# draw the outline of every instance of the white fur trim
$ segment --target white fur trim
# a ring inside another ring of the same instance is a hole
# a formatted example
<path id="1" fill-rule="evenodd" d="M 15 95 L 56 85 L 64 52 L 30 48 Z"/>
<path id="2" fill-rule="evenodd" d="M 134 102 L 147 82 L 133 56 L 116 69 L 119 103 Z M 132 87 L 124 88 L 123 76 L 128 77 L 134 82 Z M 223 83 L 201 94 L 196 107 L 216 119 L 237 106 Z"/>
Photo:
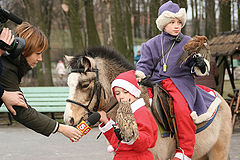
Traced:
<path id="1" fill-rule="evenodd" d="M 143 98 L 139 98 L 141 99 L 138 99 L 134 102 L 131 104 L 132 113 L 133 113 L 137 110 L 143 106 L 145 106 L 145 103 Z"/>
<path id="2" fill-rule="evenodd" d="M 170 22 L 171 22 L 172 19 L 175 18 L 179 19 L 182 23 L 182 26 L 183 28 L 186 22 L 186 12 L 185 8 L 181 8 L 177 13 L 174 13 L 169 11 L 165 11 L 157 18 L 156 22 L 157 28 L 161 31 L 163 31 L 164 27 Z"/>
<path id="3" fill-rule="evenodd" d="M 205 69 L 206 67 L 206 69 L 205 73 L 201 73 L 201 70 L 197 67 L 195 65 L 194 70 L 196 75 L 199 76 L 205 76 L 209 75 L 210 69 L 210 65 L 209 61 L 207 61 L 204 57 L 204 61 L 206 64 Z"/>
<path id="4" fill-rule="evenodd" d="M 221 99 L 217 97 L 216 98 L 212 103 L 208 109 L 207 112 L 199 116 L 197 114 L 195 111 L 191 113 L 191 116 L 195 124 L 199 124 L 205 121 L 206 121 L 210 120 L 216 111 L 216 110 L 218 106 L 221 102 Z"/>
<path id="5" fill-rule="evenodd" d="M 111 90 L 115 87 L 120 87 L 128 91 L 133 95 L 138 98 L 139 97 L 140 97 L 141 92 L 139 88 L 136 87 L 136 86 L 129 82 L 123 79 L 115 79 L 112 84 L 111 89 Z"/>
<path id="6" fill-rule="evenodd" d="M 211 92 L 207 92 L 210 94 L 215 97 L 216 97 L 216 93 L 215 95 L 214 91 L 209 91 Z"/>
<path id="7" fill-rule="evenodd" d="M 175 157 L 180 159 L 183 160 L 190 160 L 192 159 L 188 157 L 182 153 L 177 152 L 175 155 Z"/>
<path id="8" fill-rule="evenodd" d="M 115 123 L 111 118 L 110 121 L 109 121 L 104 125 L 106 126 L 101 127 L 101 124 L 98 126 L 100 131 L 104 133 L 110 130 L 113 126 L 114 124 L 115 126 Z"/>
<path id="9" fill-rule="evenodd" d="M 151 107 L 152 103 L 153 99 L 151 98 L 149 98 L 149 103 Z"/>
<path id="10" fill-rule="evenodd" d="M 110 153 L 114 152 L 114 149 L 112 145 L 109 145 L 107 148 L 108 153 Z"/>

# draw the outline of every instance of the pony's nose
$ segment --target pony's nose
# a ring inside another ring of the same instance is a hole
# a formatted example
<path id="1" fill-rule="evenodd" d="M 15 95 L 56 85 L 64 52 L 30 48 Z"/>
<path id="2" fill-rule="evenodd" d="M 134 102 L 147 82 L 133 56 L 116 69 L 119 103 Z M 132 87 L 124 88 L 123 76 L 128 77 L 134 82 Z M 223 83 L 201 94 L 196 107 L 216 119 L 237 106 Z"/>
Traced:
<path id="1" fill-rule="evenodd" d="M 73 126 L 74 124 L 74 119 L 75 118 L 71 117 L 69 123 L 70 121 L 70 125 Z"/>

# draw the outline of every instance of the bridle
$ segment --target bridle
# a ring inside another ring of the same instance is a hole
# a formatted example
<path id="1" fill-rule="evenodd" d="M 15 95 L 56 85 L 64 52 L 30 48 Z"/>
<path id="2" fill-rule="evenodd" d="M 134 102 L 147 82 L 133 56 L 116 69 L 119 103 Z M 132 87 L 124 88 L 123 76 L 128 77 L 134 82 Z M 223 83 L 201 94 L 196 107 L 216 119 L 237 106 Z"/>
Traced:
<path id="1" fill-rule="evenodd" d="M 70 99 L 67 99 L 66 101 L 77 105 L 81 107 L 82 107 L 87 110 L 89 115 L 92 114 L 92 111 L 89 110 L 89 107 L 92 102 L 93 99 L 95 94 L 96 94 L 97 98 L 96 103 L 94 105 L 93 111 L 96 112 L 98 110 L 100 102 L 101 94 L 101 90 L 103 90 L 104 96 L 104 98 L 106 98 L 105 91 L 100 82 L 99 81 L 99 77 L 98 72 L 97 65 L 95 65 L 95 68 L 91 70 L 86 70 L 85 72 L 83 68 L 76 69 L 72 69 L 71 72 L 72 73 L 80 73 L 95 72 L 96 76 L 94 83 L 94 87 L 89 103 L 86 105 L 80 103 Z"/>
<path id="2" fill-rule="evenodd" d="M 89 103 L 86 105 L 83 104 L 70 99 L 68 99 L 65 101 L 72 103 L 81 107 L 82 107 L 87 110 L 87 114 L 90 115 L 94 112 L 98 111 L 100 102 L 101 100 L 101 91 L 103 90 L 104 95 L 104 99 L 106 99 L 106 94 L 104 88 L 103 88 L 101 83 L 99 81 L 99 75 L 97 67 L 97 64 L 96 64 L 94 69 L 90 70 L 89 69 L 85 71 L 84 72 L 84 68 L 74 69 L 71 70 L 71 73 L 80 73 L 95 72 L 96 76 L 94 83 L 94 88 L 92 93 L 91 96 Z M 97 98 L 95 105 L 94 103 L 94 106 L 93 111 L 90 111 L 89 107 L 92 102 L 92 101 L 94 97 L 95 94 Z M 108 112 L 113 109 L 116 105 L 118 103 L 115 103 L 111 108 L 106 112 Z"/>

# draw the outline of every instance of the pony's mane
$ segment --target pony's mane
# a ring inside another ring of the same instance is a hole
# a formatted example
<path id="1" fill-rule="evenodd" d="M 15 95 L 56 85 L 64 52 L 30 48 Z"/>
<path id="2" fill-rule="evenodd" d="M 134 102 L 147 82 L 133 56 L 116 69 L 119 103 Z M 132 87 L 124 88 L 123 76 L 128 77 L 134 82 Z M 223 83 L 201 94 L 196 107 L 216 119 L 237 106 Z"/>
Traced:
<path id="1" fill-rule="evenodd" d="M 73 58 L 70 64 L 71 67 L 75 68 L 77 62 L 81 57 L 86 56 L 94 58 L 98 57 L 112 61 L 116 63 L 117 64 L 119 64 L 123 67 L 129 70 L 134 70 L 135 68 L 125 57 L 113 49 L 112 48 L 100 46 L 101 47 L 95 47 L 89 48 L 85 50 L 78 55 Z"/>

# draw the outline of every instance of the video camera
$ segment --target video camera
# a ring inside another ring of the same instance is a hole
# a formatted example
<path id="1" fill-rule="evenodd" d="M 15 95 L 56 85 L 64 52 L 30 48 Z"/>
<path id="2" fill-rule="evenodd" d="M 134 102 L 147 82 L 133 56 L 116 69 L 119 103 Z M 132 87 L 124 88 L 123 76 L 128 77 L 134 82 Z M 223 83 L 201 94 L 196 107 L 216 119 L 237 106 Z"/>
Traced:
<path id="1" fill-rule="evenodd" d="M 0 40 L 0 49 L 5 50 L 7 55 L 12 56 L 10 57 L 15 58 L 19 56 L 22 52 L 25 46 L 25 40 L 21 38 L 17 37 L 15 37 L 13 43 L 10 45 L 6 44 L 4 41 Z M 22 23 L 22 19 L 21 19 L 7 10 L 3 9 L 0 6 L 0 22 L 1 24 L 6 23 L 8 19 L 16 23 L 16 24 L 20 24 Z M 0 31 L 1 34 L 2 30 L 2 28 Z"/>

